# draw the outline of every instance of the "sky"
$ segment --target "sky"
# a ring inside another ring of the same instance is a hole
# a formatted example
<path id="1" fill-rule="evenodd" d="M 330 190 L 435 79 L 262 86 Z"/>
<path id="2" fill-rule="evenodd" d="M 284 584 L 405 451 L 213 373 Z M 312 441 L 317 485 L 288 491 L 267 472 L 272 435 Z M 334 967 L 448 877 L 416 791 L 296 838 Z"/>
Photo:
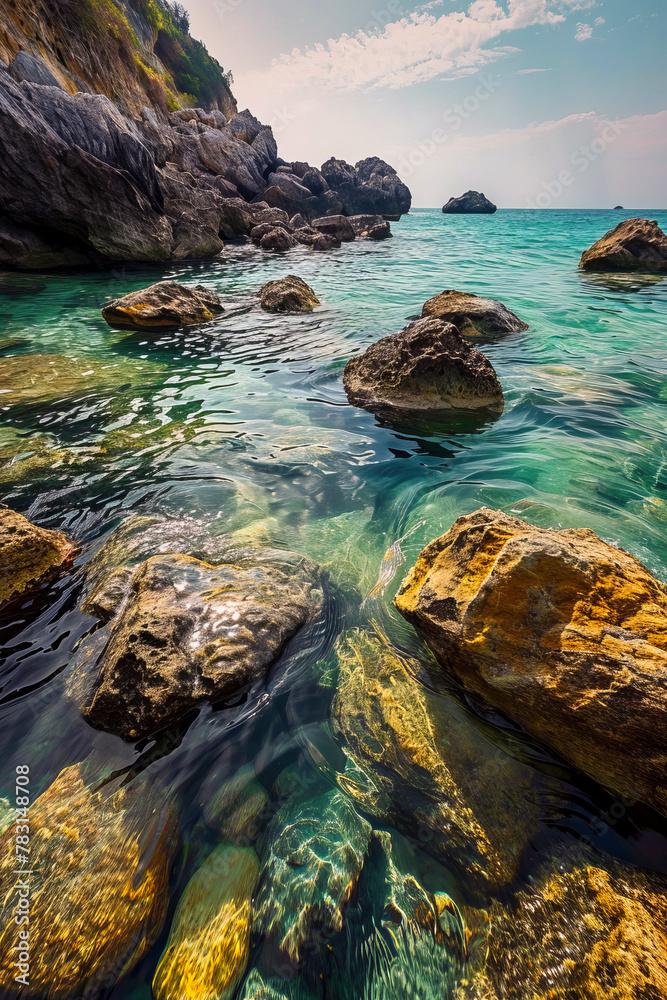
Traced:
<path id="1" fill-rule="evenodd" d="M 667 5 L 664 0 L 452 0 L 439 0 L 418 4 L 394 0 L 184 0 L 191 15 L 191 31 L 234 76 L 233 90 L 239 104 L 273 127 L 284 160 L 304 160 L 319 166 L 332 155 L 352 163 L 375 154 L 390 163 L 411 188 L 414 207 L 436 207 L 469 189 L 482 191 L 501 208 L 667 208 L 666 164 L 667 160 Z"/>

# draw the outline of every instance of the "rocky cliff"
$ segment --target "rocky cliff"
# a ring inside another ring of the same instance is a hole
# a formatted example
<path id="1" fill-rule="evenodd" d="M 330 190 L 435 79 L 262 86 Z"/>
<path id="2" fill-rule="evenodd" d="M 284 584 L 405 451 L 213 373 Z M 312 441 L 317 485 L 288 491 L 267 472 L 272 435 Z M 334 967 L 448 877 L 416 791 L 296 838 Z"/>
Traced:
<path id="1" fill-rule="evenodd" d="M 354 166 L 333 158 L 319 170 L 306 163 L 288 163 L 280 159 L 273 133 L 247 111 L 239 112 L 230 87 L 231 77 L 189 33 L 185 9 L 157 0 L 0 0 L 0 267 L 39 269 L 123 261 L 160 261 L 214 256 L 222 250 L 224 240 L 248 234 L 256 223 L 300 214 L 308 221 L 326 215 L 369 213 L 396 218 L 410 209 L 410 193 L 390 165 L 372 157 Z"/>

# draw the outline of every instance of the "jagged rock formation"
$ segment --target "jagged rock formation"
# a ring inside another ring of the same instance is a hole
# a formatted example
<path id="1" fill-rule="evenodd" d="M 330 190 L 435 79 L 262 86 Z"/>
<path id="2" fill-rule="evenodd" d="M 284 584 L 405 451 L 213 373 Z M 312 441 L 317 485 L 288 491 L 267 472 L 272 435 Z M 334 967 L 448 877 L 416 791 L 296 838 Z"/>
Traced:
<path id="1" fill-rule="evenodd" d="M 396 217 L 410 208 L 410 194 L 390 166 L 375 158 L 353 167 L 336 160 L 337 170 L 319 171 L 306 164 L 286 164 L 279 159 L 274 134 L 247 111 L 238 113 L 227 77 L 201 44 L 177 27 L 162 0 L 126 0 L 43 0 L 33 9 L 23 0 L 11 8 L 0 1 L 0 132 L 4 140 L 0 164 L 0 266 L 35 269 L 97 264 L 109 261 L 160 261 L 216 256 L 226 240 L 249 234 L 269 207 L 310 220 L 326 215 L 368 212 Z M 267 245 L 297 245 L 284 237 L 270 236 Z"/>
<path id="2" fill-rule="evenodd" d="M 462 337 L 452 324 L 432 317 L 411 322 L 402 332 L 384 338 L 369 347 L 364 354 L 349 361 L 344 370 L 343 383 L 350 402 L 377 414 L 397 412 L 412 413 L 423 411 L 437 412 L 452 409 L 486 409 L 503 412 L 504 400 L 501 385 L 489 360 Z"/>

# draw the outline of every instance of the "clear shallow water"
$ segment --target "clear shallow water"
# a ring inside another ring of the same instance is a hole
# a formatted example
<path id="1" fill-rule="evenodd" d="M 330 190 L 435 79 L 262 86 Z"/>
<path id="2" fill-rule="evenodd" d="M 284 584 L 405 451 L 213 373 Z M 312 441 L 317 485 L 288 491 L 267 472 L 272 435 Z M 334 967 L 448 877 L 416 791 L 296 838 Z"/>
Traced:
<path id="1" fill-rule="evenodd" d="M 667 212 L 499 212 L 495 217 L 447 217 L 436 211 L 417 211 L 392 227 L 396 237 L 383 244 L 357 242 L 331 254 L 265 255 L 248 246 L 229 247 L 220 261 L 86 274 L 11 277 L 0 290 L 0 340 L 10 340 L 2 355 L 51 353 L 89 360 L 91 368 L 121 363 L 150 369 L 151 385 L 132 378 L 112 391 L 88 391 L 58 404 L 0 407 L 0 443 L 20 437 L 26 448 L 0 483 L 1 501 L 43 525 L 66 530 L 83 545 L 78 571 L 55 585 L 40 614 L 0 621 L 5 657 L 0 672 L 0 796 L 9 794 L 14 766 L 29 761 L 38 791 L 47 787 L 63 767 L 83 760 L 96 748 L 106 769 L 147 768 L 184 804 L 182 827 L 185 841 L 198 837 L 198 792 L 222 759 L 229 774 L 250 761 L 267 786 L 284 767 L 334 782 L 342 761 L 328 725 L 329 700 L 313 683 L 337 634 L 376 617 L 401 649 L 426 655 L 390 603 L 406 567 L 400 567 L 384 598 L 359 606 L 377 581 L 383 554 L 394 541 L 416 527 L 403 546 L 409 567 L 425 543 L 448 529 L 459 515 L 485 505 L 513 512 L 542 527 L 588 527 L 637 555 L 658 578 L 667 580 L 667 280 L 583 275 L 576 270 L 581 252 L 624 217 L 644 215 L 667 227 Z M 175 736 L 135 747 L 89 728 L 63 699 L 64 674 L 77 643 L 95 623 L 77 609 L 84 564 L 128 513 L 188 516 L 214 523 L 217 531 L 244 527 L 254 538 L 308 553 L 330 569 L 339 591 L 320 633 L 287 650 L 263 693 L 243 706 L 213 712 L 208 706 Z M 494 423 L 458 420 L 444 427 L 389 427 L 347 404 L 340 377 L 347 358 L 419 315 L 424 301 L 447 287 L 499 298 L 530 324 L 530 330 L 484 348 L 498 372 L 508 404 L 502 417 Z M 221 294 L 228 312 L 204 328 L 155 336 L 112 331 L 98 312 L 105 300 L 166 277 L 206 283 Z M 590 820 L 608 807 L 609 798 L 565 770 L 557 819 L 544 818 L 554 837 L 590 836 Z M 667 868 L 661 831 L 647 832 L 654 820 L 639 811 L 595 842 L 598 848 L 649 867 Z M 254 295 L 265 280 L 296 272 L 315 288 L 324 305 L 309 317 L 271 317 L 259 311 Z M 421 876 L 465 903 L 471 891 L 449 870 L 420 855 L 413 861 Z M 112 995 L 145 997 L 165 935 L 150 955 Z M 68 457 L 29 466 L 37 442 L 45 440 Z M 175 901 L 190 872 L 186 854 L 173 883 Z M 492 717 L 489 744 L 506 738 L 502 720 Z M 519 751 L 537 768 L 547 765 L 530 743 Z"/>

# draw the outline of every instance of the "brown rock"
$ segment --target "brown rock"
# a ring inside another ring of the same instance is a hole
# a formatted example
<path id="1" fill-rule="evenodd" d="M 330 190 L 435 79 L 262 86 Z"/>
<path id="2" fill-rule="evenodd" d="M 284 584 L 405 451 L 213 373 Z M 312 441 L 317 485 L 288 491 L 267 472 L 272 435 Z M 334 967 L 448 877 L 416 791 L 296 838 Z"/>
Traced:
<path id="1" fill-rule="evenodd" d="M 178 841 L 176 814 L 153 793 L 156 786 L 133 783 L 118 790 L 95 791 L 83 781 L 83 764 L 64 769 L 53 784 L 30 807 L 30 935 L 30 942 L 39 941 L 39 947 L 30 949 L 30 986 L 21 995 L 55 1000 L 103 992 L 133 968 L 150 949 L 160 933 L 169 906 L 169 871 Z M 18 944 L 18 930 L 13 917 L 17 905 L 15 824 L 0 837 L 0 993 L 15 988 L 14 946 Z"/>
<path id="2" fill-rule="evenodd" d="M 606 272 L 618 271 L 625 272 L 654 272 L 661 273 L 667 271 L 667 237 L 656 222 L 640 218 L 625 220 L 610 231 L 583 254 L 579 266 L 582 270 Z"/>
<path id="3" fill-rule="evenodd" d="M 298 241 L 289 233 L 284 228 L 275 228 L 268 232 L 260 239 L 259 244 L 264 250 L 281 251 L 285 251 L 293 248 L 299 245 Z"/>
<path id="4" fill-rule="evenodd" d="M 190 286 L 174 281 L 163 281 L 115 300 L 105 306 L 102 310 L 102 315 L 110 325 L 140 329 L 151 328 L 169 328 L 206 322 L 224 311 L 223 307 L 217 294 L 201 285 Z"/>
<path id="5" fill-rule="evenodd" d="M 340 215 L 337 215 L 316 219 L 312 223 L 312 227 L 327 235 L 344 242 L 351 242 L 355 240 L 355 232 L 347 217 Z"/>
<path id="6" fill-rule="evenodd" d="M 483 298 L 473 294 L 449 290 L 441 293 L 425 303 L 422 313 L 422 317 L 435 317 L 454 324 L 462 335 L 472 340 L 494 340 L 508 333 L 515 332 L 524 332 L 529 326 L 499 301 Z"/>
<path id="7" fill-rule="evenodd" d="M 471 1000 L 484 997 L 488 1000 L 549 1000 L 568 997 L 590 1000 L 663 1000 L 667 995 L 667 883 L 656 875 L 649 878 L 636 870 L 614 865 L 611 872 L 585 864 L 571 871 L 548 875 L 536 888 L 518 894 L 506 909 L 494 903 L 482 967 L 455 995 L 455 1000 Z"/>
<path id="8" fill-rule="evenodd" d="M 486 357 L 464 339 L 453 325 L 436 319 L 422 319 L 411 323 L 400 333 L 386 337 L 374 344 L 361 356 L 351 359 L 345 367 L 343 381 L 350 402 L 373 412 L 392 411 L 442 411 L 452 409 L 488 409 L 503 412 L 504 400 L 501 385 L 491 364 Z"/>
<path id="9" fill-rule="evenodd" d="M 237 549 L 230 553 L 230 563 L 214 566 L 183 554 L 156 556 L 139 565 L 132 574 L 127 597 L 105 628 L 92 634 L 80 647 L 69 681 L 69 693 L 92 725 L 131 740 L 149 735 L 176 721 L 205 700 L 225 700 L 266 674 L 288 640 L 315 616 L 323 604 L 320 576 L 314 564 L 293 553 Z M 109 602 L 99 601 L 105 619 L 127 580 L 120 570 L 116 578 L 118 584 Z"/>
<path id="10" fill-rule="evenodd" d="M 76 552 L 76 547 L 62 533 L 37 527 L 20 514 L 6 508 L 0 510 L 0 607 L 9 601 L 22 595 L 50 576 L 57 573 L 70 564 Z"/>
<path id="11" fill-rule="evenodd" d="M 501 710 L 600 783 L 667 814 L 667 590 L 633 557 L 599 539 L 591 530 L 542 530 L 498 511 L 483 509 L 459 519 L 448 533 L 426 547 L 396 596 L 396 606 L 424 637 L 442 664 L 455 673 L 464 685 Z"/>
<path id="12" fill-rule="evenodd" d="M 268 312 L 277 313 L 297 313 L 312 312 L 315 307 L 321 304 L 313 290 L 304 280 L 295 275 L 289 275 L 284 278 L 269 282 L 263 286 L 260 293 L 262 309 Z"/>

